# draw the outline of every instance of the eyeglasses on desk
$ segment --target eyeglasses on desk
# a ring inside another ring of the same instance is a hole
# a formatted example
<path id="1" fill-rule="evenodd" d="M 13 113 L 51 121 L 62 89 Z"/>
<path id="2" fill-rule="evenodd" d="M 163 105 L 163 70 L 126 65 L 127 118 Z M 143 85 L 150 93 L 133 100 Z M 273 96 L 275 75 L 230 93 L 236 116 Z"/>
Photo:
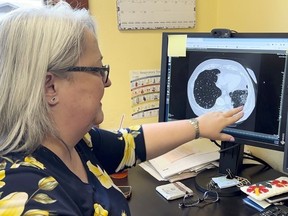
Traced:
<path id="1" fill-rule="evenodd" d="M 219 200 L 219 196 L 217 192 L 215 191 L 209 190 L 205 192 L 201 198 L 198 195 L 194 194 L 190 194 L 188 193 L 184 196 L 182 202 L 178 204 L 180 208 L 184 208 L 198 206 L 198 204 L 205 202 L 207 204 L 214 203 L 218 201 Z"/>

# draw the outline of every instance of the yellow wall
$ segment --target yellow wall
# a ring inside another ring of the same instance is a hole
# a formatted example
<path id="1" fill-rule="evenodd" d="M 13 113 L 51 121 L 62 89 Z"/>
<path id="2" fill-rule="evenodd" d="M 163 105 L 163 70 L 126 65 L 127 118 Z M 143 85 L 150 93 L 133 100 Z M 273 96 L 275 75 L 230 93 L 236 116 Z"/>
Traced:
<path id="1" fill-rule="evenodd" d="M 238 32 L 288 32 L 288 1 L 286 0 L 238 0 L 230 1 L 232 0 L 218 0 L 217 24 L 219 28 L 220 27 L 232 29 Z M 283 157 L 283 153 L 278 151 L 264 150 L 259 148 L 249 147 L 247 148 L 255 155 L 262 158 L 266 161 L 273 167 L 278 170 L 282 170 Z"/>
<path id="2" fill-rule="evenodd" d="M 175 32 L 179 31 L 204 32 L 208 32 L 214 28 L 227 28 L 235 30 L 239 32 L 288 32 L 288 0 L 282 0 L 244 0 L 196 0 L 196 27 L 192 29 L 160 30 L 119 31 L 117 27 L 117 22 L 116 1 L 106 0 L 89 0 L 89 7 L 92 15 L 96 17 L 99 31 L 98 36 L 101 50 L 104 57 L 103 64 L 110 64 L 111 68 L 111 74 L 112 86 L 106 90 L 104 98 L 102 102 L 105 115 L 105 119 L 101 126 L 103 128 L 110 129 L 114 129 L 119 127 L 121 116 L 125 114 L 124 126 L 149 122 L 156 122 L 158 118 L 153 118 L 137 120 L 132 120 L 131 115 L 132 112 L 130 98 L 129 71 L 134 70 L 160 69 L 161 45 L 161 33 L 165 31 Z M 251 148 L 251 150 L 269 162 L 275 167 L 281 171 L 283 153 L 276 152 Z"/>
<path id="3" fill-rule="evenodd" d="M 217 25 L 227 28 L 235 30 L 239 32 L 288 32 L 288 0 L 232 0 L 218 0 Z"/>
<path id="4" fill-rule="evenodd" d="M 110 88 L 106 89 L 105 96 L 102 102 L 105 115 L 105 119 L 101 126 L 103 128 L 114 129 L 119 127 L 121 117 L 125 113 L 124 126 L 149 122 L 156 122 L 158 118 L 152 118 L 137 120 L 132 120 L 131 116 L 132 112 L 130 98 L 131 98 L 130 94 L 129 71 L 134 70 L 160 69 L 161 47 L 161 39 L 163 30 L 147 30 L 119 31 L 117 26 L 116 1 L 90 0 L 89 3 L 89 7 L 92 15 L 94 15 L 97 21 L 99 30 L 98 35 L 101 50 L 104 57 L 103 62 L 105 64 L 110 64 L 111 68 L 111 75 L 112 85 Z M 216 5 L 215 0 L 203 0 L 201 1 L 197 1 L 196 10 L 199 11 L 203 11 L 203 13 L 197 13 L 197 21 L 196 28 L 192 29 L 165 30 L 168 31 L 208 31 L 216 25 L 215 12 Z"/>

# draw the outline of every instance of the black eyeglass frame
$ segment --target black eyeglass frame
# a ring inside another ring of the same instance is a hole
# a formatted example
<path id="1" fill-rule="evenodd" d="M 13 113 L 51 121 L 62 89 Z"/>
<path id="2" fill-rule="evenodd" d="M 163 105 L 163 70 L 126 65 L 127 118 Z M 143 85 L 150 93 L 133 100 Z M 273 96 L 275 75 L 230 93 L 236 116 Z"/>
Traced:
<path id="1" fill-rule="evenodd" d="M 211 203 L 215 203 L 219 201 L 219 194 L 215 191 L 214 191 L 208 190 L 210 191 L 206 191 L 203 195 L 202 198 L 197 197 L 196 202 L 192 203 L 189 204 L 186 200 L 186 199 L 191 197 L 194 195 L 189 193 L 185 194 L 181 203 L 179 203 L 179 208 L 185 208 L 197 206 L 199 204 L 203 202 L 205 202 L 209 204 Z M 213 193 L 215 195 L 215 199 L 209 199 L 209 193 Z"/>
<path id="2" fill-rule="evenodd" d="M 103 83 L 107 84 L 109 77 L 110 67 L 109 65 L 105 65 L 101 67 L 93 67 L 77 66 L 69 67 L 62 70 L 60 71 L 71 72 L 89 72 L 100 73 L 102 77 Z"/>

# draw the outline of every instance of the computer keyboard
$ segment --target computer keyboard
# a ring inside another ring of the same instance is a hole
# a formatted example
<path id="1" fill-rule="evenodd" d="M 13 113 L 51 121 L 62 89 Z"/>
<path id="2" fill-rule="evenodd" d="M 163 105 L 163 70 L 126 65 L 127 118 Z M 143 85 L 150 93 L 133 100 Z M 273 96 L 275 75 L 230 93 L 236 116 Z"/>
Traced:
<path id="1" fill-rule="evenodd" d="M 282 206 L 273 206 L 263 210 L 264 211 L 262 211 L 258 213 L 252 215 L 254 216 L 288 216 L 288 207 L 286 206 L 284 206 L 280 205 Z"/>

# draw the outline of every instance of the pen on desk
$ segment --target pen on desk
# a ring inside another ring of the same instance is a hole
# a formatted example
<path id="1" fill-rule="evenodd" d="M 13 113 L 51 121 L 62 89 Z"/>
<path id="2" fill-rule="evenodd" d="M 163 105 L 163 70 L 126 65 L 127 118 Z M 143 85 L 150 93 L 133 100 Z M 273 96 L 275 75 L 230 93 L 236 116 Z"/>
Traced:
<path id="1" fill-rule="evenodd" d="M 120 122 L 119 131 L 122 127 L 122 125 L 124 120 L 125 114 L 123 114 L 121 118 Z"/>

